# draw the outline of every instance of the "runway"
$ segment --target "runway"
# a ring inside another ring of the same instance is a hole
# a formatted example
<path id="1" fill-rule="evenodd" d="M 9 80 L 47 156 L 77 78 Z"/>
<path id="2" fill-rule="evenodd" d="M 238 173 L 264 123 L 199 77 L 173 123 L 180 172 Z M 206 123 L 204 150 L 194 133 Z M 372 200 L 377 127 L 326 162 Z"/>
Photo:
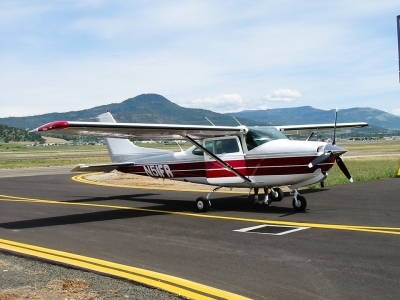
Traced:
<path id="1" fill-rule="evenodd" d="M 191 287 L 192 291 L 208 287 L 213 291 L 222 291 L 254 299 L 361 299 L 398 299 L 400 295 L 398 287 L 400 283 L 400 208 L 399 179 L 388 179 L 307 191 L 303 192 L 309 204 L 305 213 L 296 213 L 292 208 L 290 196 L 286 195 L 282 202 L 273 203 L 269 206 L 255 206 L 243 194 L 217 193 L 212 196 L 212 209 L 204 214 L 194 213 L 194 200 L 206 193 L 126 188 L 94 185 L 72 180 L 72 175 L 64 169 L 55 169 L 52 173 L 31 172 L 32 176 L 21 176 L 16 171 L 12 177 L 0 176 L 0 240 L 37 246 L 44 252 L 61 251 L 66 256 L 73 254 L 82 256 L 89 261 L 106 261 L 128 268 L 137 268 L 196 283 L 202 285 Z"/>

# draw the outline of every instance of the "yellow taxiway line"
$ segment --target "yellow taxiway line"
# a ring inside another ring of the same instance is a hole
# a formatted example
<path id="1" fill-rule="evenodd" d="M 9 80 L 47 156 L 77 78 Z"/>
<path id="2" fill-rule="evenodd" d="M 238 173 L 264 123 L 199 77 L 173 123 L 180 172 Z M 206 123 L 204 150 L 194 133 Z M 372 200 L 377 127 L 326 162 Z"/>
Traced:
<path id="1" fill-rule="evenodd" d="M 0 239 L 0 248 L 10 251 L 41 258 L 48 261 L 52 261 L 106 274 L 135 281 L 146 285 L 154 287 L 193 299 L 199 299 L 203 300 L 214 299 L 249 299 L 239 295 L 180 278 L 160 273 L 97 259 L 69 253 L 17 242 L 8 240 Z"/>
<path id="2" fill-rule="evenodd" d="M 226 220 L 232 221 L 247 222 L 263 224 L 281 225 L 288 226 L 295 226 L 325 229 L 330 229 L 367 232 L 391 234 L 400 235 L 400 227 L 391 227 L 369 226 L 348 225 L 332 224 L 285 221 L 258 219 L 242 218 L 238 217 L 222 216 L 207 214 L 184 212 L 179 212 L 147 208 L 142 208 L 127 206 L 122 206 L 103 204 L 82 203 L 70 202 L 66 201 L 46 200 L 3 195 L 0 194 L 0 201 L 17 202 L 24 202 L 48 204 L 81 206 L 102 208 L 109 209 L 128 210 L 177 215 L 202 218 Z"/>

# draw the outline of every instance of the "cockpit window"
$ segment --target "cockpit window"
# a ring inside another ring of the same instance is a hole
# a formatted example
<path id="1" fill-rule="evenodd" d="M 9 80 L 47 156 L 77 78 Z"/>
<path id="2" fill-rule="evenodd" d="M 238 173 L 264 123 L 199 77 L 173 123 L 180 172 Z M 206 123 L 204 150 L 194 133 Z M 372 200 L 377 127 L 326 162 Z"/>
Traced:
<path id="1" fill-rule="evenodd" d="M 282 133 L 274 127 L 259 127 L 261 128 L 255 127 L 257 128 L 250 128 L 245 137 L 246 142 L 248 150 L 251 150 L 263 144 L 274 140 L 283 139 L 287 139 L 287 137 Z"/>
<path id="2" fill-rule="evenodd" d="M 199 155 L 200 156 L 201 155 L 202 157 L 203 153 L 203 149 L 202 151 L 201 149 L 197 147 L 191 152 L 195 155 Z"/>

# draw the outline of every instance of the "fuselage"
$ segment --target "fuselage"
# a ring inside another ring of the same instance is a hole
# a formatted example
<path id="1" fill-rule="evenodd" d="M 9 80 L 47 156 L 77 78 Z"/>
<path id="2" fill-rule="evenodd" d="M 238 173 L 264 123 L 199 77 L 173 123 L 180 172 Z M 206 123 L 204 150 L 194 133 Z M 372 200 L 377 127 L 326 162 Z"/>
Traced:
<path id="1" fill-rule="evenodd" d="M 242 135 L 210 138 L 201 141 L 203 147 L 232 167 L 242 175 L 250 180 L 246 181 L 194 145 L 186 151 L 177 152 L 164 151 L 150 157 L 143 156 L 135 159 L 135 165 L 127 167 L 119 167 L 118 170 L 122 172 L 154 177 L 220 186 L 231 187 L 241 187 L 245 188 L 254 187 L 279 186 L 305 183 L 308 184 L 322 180 L 333 165 L 335 160 L 331 158 L 315 166 L 309 167 L 310 162 L 323 153 L 327 143 L 312 141 L 296 141 L 290 140 L 278 131 L 271 128 L 256 128 Z"/>

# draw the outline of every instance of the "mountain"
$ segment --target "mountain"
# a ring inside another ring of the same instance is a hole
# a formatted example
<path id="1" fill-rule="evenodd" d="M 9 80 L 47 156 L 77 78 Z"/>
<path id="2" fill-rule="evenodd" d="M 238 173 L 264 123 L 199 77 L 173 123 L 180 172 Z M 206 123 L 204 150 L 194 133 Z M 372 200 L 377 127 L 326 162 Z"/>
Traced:
<path id="1" fill-rule="evenodd" d="M 107 109 L 112 113 L 117 122 L 153 123 L 180 124 L 211 125 L 204 117 L 208 118 L 216 125 L 238 125 L 238 123 L 230 116 L 213 112 L 208 110 L 198 109 L 184 108 L 168 100 L 164 97 L 156 94 L 144 94 L 128 99 L 120 103 L 115 103 L 96 107 L 79 111 L 74 111 L 62 113 L 51 113 L 34 116 L 0 118 L 0 124 L 26 129 L 27 128 L 32 129 L 44 124 L 57 120 L 78 121 L 94 121 L 94 117 L 106 112 Z M 262 122 L 246 120 L 238 118 L 240 122 L 242 122 L 247 125 L 262 125 Z"/>
<path id="2" fill-rule="evenodd" d="M 302 107 L 277 109 L 257 110 L 250 110 L 226 114 L 229 115 L 233 115 L 236 117 L 246 118 L 251 120 L 262 121 L 269 124 L 280 125 L 286 125 L 330 123 L 334 123 L 335 109 L 329 111 L 317 109 L 310 106 L 304 106 Z M 387 129 L 400 129 L 400 116 L 396 116 L 383 111 L 371 108 L 352 108 L 350 109 L 341 109 L 338 113 L 338 122 L 366 122 L 373 126 L 381 127 Z"/>
<path id="3" fill-rule="evenodd" d="M 79 111 L 73 111 L 62 113 L 52 113 L 35 116 L 0 118 L 0 124 L 25 129 L 32 129 L 55 120 L 82 121 L 94 121 L 96 116 L 110 110 L 115 118 L 119 122 L 152 123 L 209 125 L 205 117 L 209 118 L 215 125 L 237 125 L 232 116 L 236 116 L 241 123 L 250 126 L 259 125 L 288 125 L 318 123 L 333 123 L 335 114 L 334 110 L 325 111 L 308 106 L 293 108 L 274 109 L 262 110 L 249 110 L 235 113 L 223 114 L 216 113 L 208 110 L 185 108 L 180 106 L 157 94 L 144 94 L 128 99 L 120 103 L 113 103 Z M 400 117 L 376 109 L 368 108 L 353 108 L 340 110 L 338 116 L 338 122 L 367 122 L 371 125 L 388 129 L 400 129 Z"/>
<path id="4" fill-rule="evenodd" d="M 0 140 L 6 143 L 10 142 L 11 141 L 17 142 L 24 141 L 36 142 L 40 142 L 43 140 L 41 136 L 39 134 L 26 132 L 27 131 L 16 128 L 3 125 L 0 124 Z"/>

